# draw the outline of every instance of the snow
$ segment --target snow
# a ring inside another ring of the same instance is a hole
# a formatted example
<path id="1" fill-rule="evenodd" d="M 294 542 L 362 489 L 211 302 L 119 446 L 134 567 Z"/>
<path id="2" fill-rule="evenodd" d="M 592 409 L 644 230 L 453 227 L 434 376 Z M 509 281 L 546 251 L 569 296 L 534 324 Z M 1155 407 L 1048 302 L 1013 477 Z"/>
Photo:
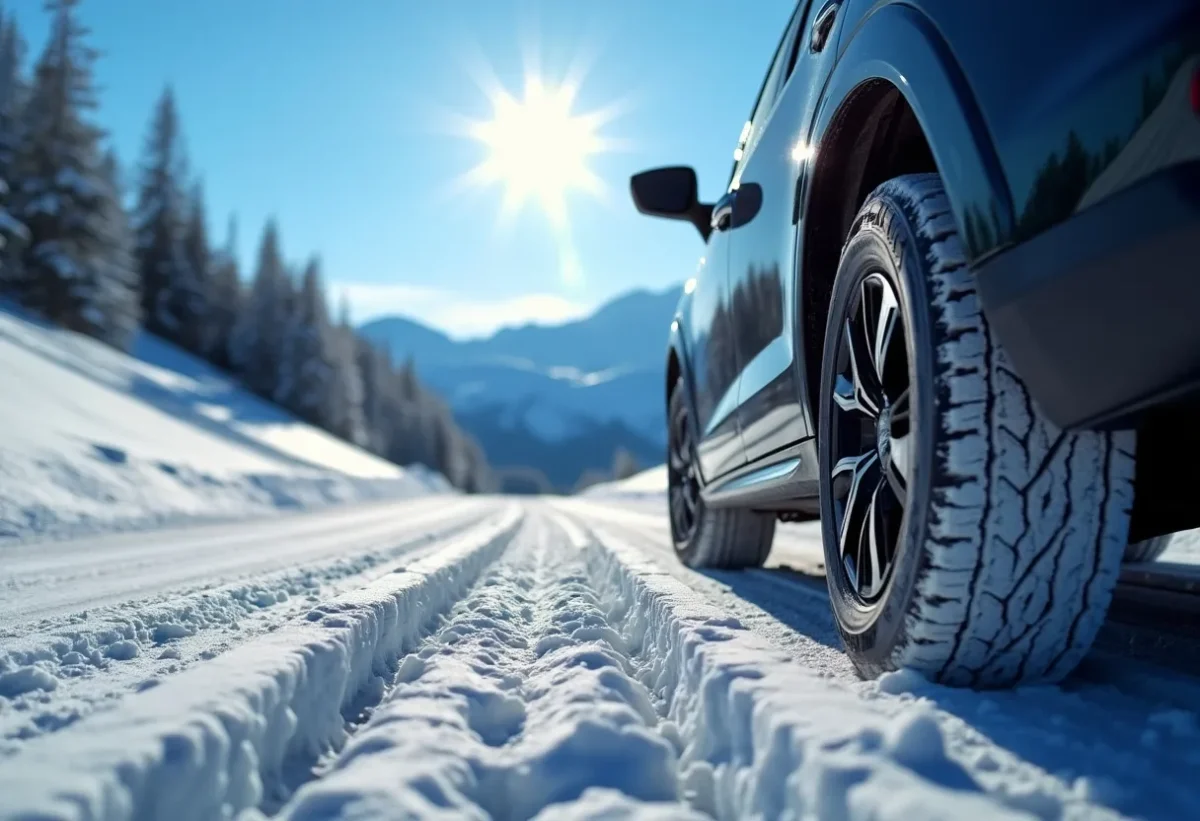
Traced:
<path id="1" fill-rule="evenodd" d="M 95 710 L 109 706 L 134 691 L 306 614 L 315 604 L 404 567 L 447 536 L 478 520 L 481 503 L 468 497 L 450 495 L 434 506 L 423 500 L 331 508 L 309 514 L 211 526 L 8 548 L 0 572 L 0 663 L 0 704 L 0 756 L 14 751 L 30 738 L 59 730 Z"/>
<path id="2" fill-rule="evenodd" d="M 0 419 L 0 539 L 64 535 L 144 526 L 189 518 L 229 518 L 374 498 L 392 498 L 446 489 L 426 474 L 407 472 L 297 420 L 241 390 L 226 377 L 196 359 L 148 335 L 141 336 L 131 357 L 80 335 L 47 327 L 4 305 L 0 308 Z"/>
<path id="3" fill-rule="evenodd" d="M 618 480 L 597 484 L 586 489 L 582 495 L 591 497 L 625 499 L 632 497 L 654 498 L 659 497 L 665 498 L 667 490 L 667 470 L 664 464 L 640 472 L 623 480 Z"/>
<path id="4" fill-rule="evenodd" d="M 506 543 L 517 518 L 511 510 L 447 544 L 435 555 L 312 608 L 304 618 L 244 644 L 124 700 L 119 708 L 95 713 L 56 734 L 34 739 L 0 768 L 0 815 L 41 814 L 63 817 L 208 819 L 255 806 L 284 789 L 292 767 L 314 763 L 319 753 L 346 741 L 344 712 L 353 717 L 357 700 L 379 689 L 378 677 L 429 621 L 456 599 Z"/>
<path id="5" fill-rule="evenodd" d="M 1200 723 L 1192 705 L 1176 703 L 1179 693 L 1151 698 L 1135 682 L 1151 675 L 1126 663 L 1117 679 L 1093 671 L 1060 686 L 982 693 L 935 686 L 906 670 L 860 682 L 821 620 L 805 609 L 783 607 L 808 591 L 774 556 L 769 569 L 738 574 L 696 573 L 675 562 L 662 517 L 577 498 L 551 502 L 443 497 L 403 503 L 415 519 L 408 534 L 437 531 L 419 557 L 398 546 L 374 576 L 346 575 L 347 589 L 322 588 L 287 616 L 178 672 L 156 673 L 195 652 L 187 643 L 213 630 L 183 614 L 201 600 L 181 594 L 159 610 L 140 604 L 141 633 L 113 638 L 138 649 L 128 661 L 105 660 L 109 668 L 144 666 L 138 686 L 115 703 L 27 741 L 0 760 L 0 815 L 106 819 L 168 817 L 618 819 L 1036 819 L 1193 817 L 1200 809 L 1200 793 L 1189 776 L 1200 763 Z M 71 679 L 47 673 L 59 668 L 37 659 L 4 675 L 0 714 L 39 694 L 53 700 Z M 212 589 L 218 608 L 281 608 L 304 596 L 283 575 L 248 586 Z M 375 521 L 327 520 L 323 511 L 309 528 L 352 542 Z M 811 527 L 784 537 L 785 555 L 811 550 Z M 63 646 L 59 665 L 86 664 L 88 652 Z M 293 553 L 291 573 L 319 563 Z"/>

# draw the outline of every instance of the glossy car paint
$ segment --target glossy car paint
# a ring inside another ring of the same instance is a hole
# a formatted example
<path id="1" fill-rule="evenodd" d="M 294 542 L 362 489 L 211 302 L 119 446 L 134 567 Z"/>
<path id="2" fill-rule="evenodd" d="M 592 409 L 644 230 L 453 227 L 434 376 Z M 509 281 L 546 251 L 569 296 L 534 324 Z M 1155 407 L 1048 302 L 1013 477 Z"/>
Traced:
<path id="1" fill-rule="evenodd" d="M 813 182 L 829 171 L 822 145 L 837 138 L 851 104 L 867 89 L 886 83 L 900 92 L 918 119 L 944 183 L 971 262 L 976 264 L 1052 227 L 1168 164 L 1200 157 L 1200 145 L 1184 137 L 1145 149 L 1138 163 L 1120 157 L 1164 100 L 1167 87 L 1200 55 L 1200 4 L 1192 0 L 1094 0 L 1047 4 L 1036 0 L 965 3 L 960 0 L 844 0 L 840 3 L 801 0 L 781 44 L 782 53 L 791 39 L 801 44 L 793 72 L 780 81 L 774 58 L 730 185 L 735 206 L 729 228 L 714 231 L 693 291 L 682 298 L 672 346 L 690 376 L 705 482 L 728 486 L 778 474 L 782 464 L 794 475 L 810 475 L 814 426 L 805 370 L 806 354 L 796 320 L 803 315 L 804 260 Z M 829 6 L 836 6 L 833 30 L 824 49 L 814 53 L 807 46 L 813 19 Z M 761 106 L 763 94 L 775 95 L 769 106 Z"/>

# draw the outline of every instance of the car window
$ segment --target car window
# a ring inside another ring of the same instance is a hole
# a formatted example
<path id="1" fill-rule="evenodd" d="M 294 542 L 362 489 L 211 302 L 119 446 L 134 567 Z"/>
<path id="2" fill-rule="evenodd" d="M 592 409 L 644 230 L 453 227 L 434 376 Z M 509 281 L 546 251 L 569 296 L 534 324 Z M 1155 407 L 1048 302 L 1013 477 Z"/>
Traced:
<path id="1" fill-rule="evenodd" d="M 793 69 L 796 61 L 796 47 L 806 8 L 810 0 L 799 0 L 787 27 L 774 55 L 769 69 L 760 90 L 750 117 L 743 126 L 734 153 L 734 164 L 730 179 L 730 185 L 737 179 L 742 161 L 750 152 L 772 111 L 779 92 Z"/>

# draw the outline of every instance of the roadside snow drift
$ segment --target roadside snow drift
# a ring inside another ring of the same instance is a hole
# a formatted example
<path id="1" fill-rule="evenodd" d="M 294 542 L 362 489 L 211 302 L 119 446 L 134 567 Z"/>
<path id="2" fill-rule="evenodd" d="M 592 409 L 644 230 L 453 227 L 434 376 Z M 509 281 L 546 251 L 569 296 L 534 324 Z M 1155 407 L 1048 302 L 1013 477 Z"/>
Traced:
<path id="1" fill-rule="evenodd" d="M 108 530 L 192 517 L 222 518 L 361 499 L 399 496 L 447 489 L 440 477 L 406 471 L 291 417 L 278 408 L 247 393 L 211 367 L 152 336 L 142 334 L 131 357 L 83 336 L 45 326 L 0 304 L 0 504 L 0 539 Z"/>
<path id="2" fill-rule="evenodd" d="M 657 499 L 665 496 L 667 492 L 667 472 L 665 464 L 642 471 L 626 479 L 600 483 L 584 490 L 582 495 L 599 499 L 605 498 L 622 499 Z"/>

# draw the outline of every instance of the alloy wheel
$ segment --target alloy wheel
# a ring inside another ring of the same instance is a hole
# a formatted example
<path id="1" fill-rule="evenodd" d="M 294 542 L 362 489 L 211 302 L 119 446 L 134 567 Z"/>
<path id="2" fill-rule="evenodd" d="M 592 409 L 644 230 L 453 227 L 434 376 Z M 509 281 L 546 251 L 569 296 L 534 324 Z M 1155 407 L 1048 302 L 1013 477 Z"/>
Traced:
<path id="1" fill-rule="evenodd" d="M 832 396 L 831 485 L 839 556 L 849 589 L 861 605 L 870 605 L 880 598 L 890 577 L 900 539 L 912 471 L 914 432 L 911 419 L 909 360 L 903 316 L 895 288 L 883 274 L 871 273 L 862 280 L 841 324 Z"/>
<path id="2" fill-rule="evenodd" d="M 669 505 L 673 534 L 677 543 L 684 544 L 691 540 L 698 522 L 699 484 L 693 457 L 693 447 L 688 416 L 685 405 L 672 414 L 669 436 L 668 463 L 668 481 Z"/>

